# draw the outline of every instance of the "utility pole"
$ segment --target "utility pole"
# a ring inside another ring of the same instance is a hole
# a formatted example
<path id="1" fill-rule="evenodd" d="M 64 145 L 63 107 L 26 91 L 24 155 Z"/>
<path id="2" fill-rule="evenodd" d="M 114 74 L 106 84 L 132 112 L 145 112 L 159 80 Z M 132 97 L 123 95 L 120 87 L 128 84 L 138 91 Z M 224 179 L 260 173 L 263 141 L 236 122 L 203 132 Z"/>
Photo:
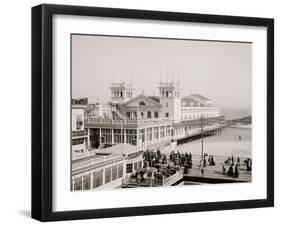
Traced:
<path id="1" fill-rule="evenodd" d="M 201 116 L 201 121 L 200 119 L 201 123 L 201 156 L 203 162 L 203 154 L 204 156 L 203 147 L 203 116 Z"/>

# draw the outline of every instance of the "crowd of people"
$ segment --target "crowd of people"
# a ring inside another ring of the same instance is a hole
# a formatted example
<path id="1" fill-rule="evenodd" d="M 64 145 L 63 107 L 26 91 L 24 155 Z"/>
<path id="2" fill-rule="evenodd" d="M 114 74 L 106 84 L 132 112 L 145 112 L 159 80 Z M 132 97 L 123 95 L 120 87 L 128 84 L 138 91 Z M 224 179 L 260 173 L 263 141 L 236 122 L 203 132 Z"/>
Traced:
<path id="1" fill-rule="evenodd" d="M 158 164 L 167 164 L 167 157 L 164 153 L 163 155 L 159 149 L 157 151 L 151 150 L 146 150 L 143 155 L 143 159 L 145 164 L 145 167 L 155 167 L 157 163 Z"/>
<path id="2" fill-rule="evenodd" d="M 164 168 L 169 170 L 171 168 L 169 164 L 171 164 L 172 168 L 179 170 L 180 168 L 183 169 L 183 174 L 189 174 L 191 171 L 193 165 L 192 160 L 192 154 L 187 152 L 181 153 L 178 151 L 171 151 L 169 155 L 169 160 L 165 154 L 162 154 L 160 150 L 154 151 L 156 150 L 146 150 L 143 155 L 145 164 L 145 166 L 149 167 L 153 167 L 159 170 L 159 164 L 163 164 L 167 165 Z M 238 178 L 240 173 L 240 157 L 228 156 L 224 161 L 222 165 L 222 173 L 227 176 L 233 177 L 234 178 Z M 199 170 L 204 178 L 204 171 L 207 166 L 215 166 L 216 164 L 215 160 L 213 155 L 209 155 L 204 153 L 199 163 Z M 252 160 L 249 158 L 243 161 L 247 171 L 251 171 L 252 167 Z"/>
<path id="3" fill-rule="evenodd" d="M 174 163 L 174 166 L 183 167 L 183 172 L 184 174 L 188 174 L 192 168 L 192 154 L 190 153 L 184 152 L 186 153 L 182 154 L 178 151 L 177 152 L 171 151 L 169 158 L 170 161 Z"/>
<path id="4" fill-rule="evenodd" d="M 233 154 L 230 158 L 230 156 L 225 160 L 223 164 L 222 169 L 223 174 L 231 177 L 237 178 L 239 177 L 240 169 L 240 158 L 238 157 L 236 158 L 236 162 L 235 160 L 233 156 Z M 228 170 L 227 168 L 228 165 Z"/>
<path id="5" fill-rule="evenodd" d="M 202 177 L 204 177 L 204 168 L 207 167 L 207 161 L 208 161 L 208 165 L 211 166 L 215 166 L 216 164 L 214 160 L 214 156 L 213 155 L 209 155 L 205 153 L 204 153 L 201 160 L 200 161 L 199 165 L 199 169 L 201 173 Z M 208 160 L 205 158 L 207 158 L 208 155 Z"/>

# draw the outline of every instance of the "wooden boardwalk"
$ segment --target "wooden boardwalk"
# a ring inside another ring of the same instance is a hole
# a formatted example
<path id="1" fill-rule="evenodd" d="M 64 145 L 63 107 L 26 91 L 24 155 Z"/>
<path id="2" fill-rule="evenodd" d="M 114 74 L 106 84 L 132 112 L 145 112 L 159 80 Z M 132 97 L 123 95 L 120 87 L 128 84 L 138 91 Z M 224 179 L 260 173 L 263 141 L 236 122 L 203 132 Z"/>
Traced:
<path id="1" fill-rule="evenodd" d="M 201 157 L 199 156 L 193 156 L 193 162 L 192 160 L 193 165 L 188 174 L 183 174 L 183 176 L 186 180 L 194 178 L 202 178 L 202 181 L 204 181 L 203 178 L 214 179 L 226 181 L 241 182 L 251 182 L 252 178 L 252 174 L 251 171 L 247 171 L 247 168 L 245 163 L 244 162 L 245 158 L 241 158 L 240 160 L 239 175 L 238 177 L 234 177 L 223 174 L 223 164 L 226 157 L 216 156 L 214 156 L 215 166 L 212 166 L 208 165 L 208 161 L 207 160 L 207 165 L 204 169 L 204 173 L 202 173 L 199 167 L 200 165 L 200 161 Z M 226 166 L 226 173 L 230 165 L 228 163 Z M 169 164 L 174 164 L 170 162 Z M 237 160 L 237 158 L 234 159 Z M 208 158 L 207 156 L 206 159 Z"/>

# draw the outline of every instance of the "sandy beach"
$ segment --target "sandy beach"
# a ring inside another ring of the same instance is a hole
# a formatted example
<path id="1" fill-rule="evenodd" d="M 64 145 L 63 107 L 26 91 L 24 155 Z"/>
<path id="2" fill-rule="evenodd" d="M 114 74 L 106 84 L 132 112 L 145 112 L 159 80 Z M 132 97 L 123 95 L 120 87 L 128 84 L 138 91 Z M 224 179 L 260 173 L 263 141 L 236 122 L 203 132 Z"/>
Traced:
<path id="1" fill-rule="evenodd" d="M 251 129 L 239 128 L 227 128 L 223 130 L 221 135 L 208 137 L 204 138 L 204 153 L 210 154 L 216 156 L 229 156 L 233 155 L 235 157 L 240 157 L 251 158 Z M 201 155 L 201 140 L 197 140 L 192 142 L 187 143 L 177 146 L 177 150 L 182 153 L 186 152 L 190 152 L 194 155 Z M 166 147 L 163 151 L 168 153 L 170 152 L 170 148 Z M 241 136 L 242 140 L 239 140 L 239 136 Z"/>

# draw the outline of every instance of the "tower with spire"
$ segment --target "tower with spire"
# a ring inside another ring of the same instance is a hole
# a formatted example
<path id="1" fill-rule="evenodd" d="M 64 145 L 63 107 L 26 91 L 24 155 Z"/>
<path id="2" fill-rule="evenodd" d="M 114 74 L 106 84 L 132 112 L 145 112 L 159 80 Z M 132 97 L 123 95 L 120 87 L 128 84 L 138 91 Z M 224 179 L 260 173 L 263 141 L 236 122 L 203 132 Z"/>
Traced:
<path id="1" fill-rule="evenodd" d="M 160 86 L 158 87 L 160 92 L 160 103 L 162 104 L 163 108 L 163 117 L 168 118 L 170 118 L 176 120 L 180 120 L 181 118 L 181 91 L 179 87 L 179 82 L 171 81 L 173 82 L 164 82 L 160 81 Z"/>
<path id="2" fill-rule="evenodd" d="M 129 100 L 133 98 L 134 94 L 134 88 L 132 84 L 126 84 L 126 82 L 124 81 L 120 83 L 112 82 L 112 84 L 110 88 L 111 90 L 111 102 L 115 103 L 119 103 L 122 104 Z"/>

